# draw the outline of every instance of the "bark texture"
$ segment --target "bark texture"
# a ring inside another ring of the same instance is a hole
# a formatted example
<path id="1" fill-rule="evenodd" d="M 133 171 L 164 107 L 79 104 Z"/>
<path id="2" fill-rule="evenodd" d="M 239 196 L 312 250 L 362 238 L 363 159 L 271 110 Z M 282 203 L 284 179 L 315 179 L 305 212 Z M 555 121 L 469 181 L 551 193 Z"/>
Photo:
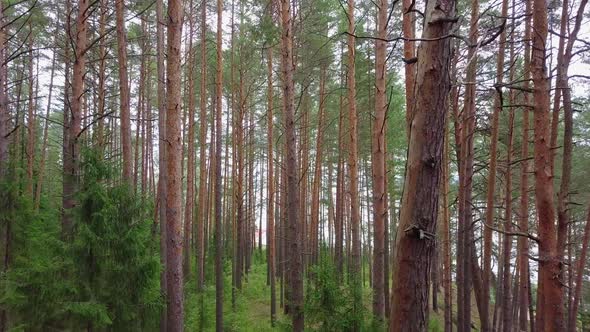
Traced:
<path id="1" fill-rule="evenodd" d="M 288 287 L 290 288 L 288 293 L 289 309 L 292 319 L 292 327 L 294 331 L 298 332 L 304 329 L 302 262 L 302 254 L 300 238 L 302 228 L 300 224 L 299 197 L 299 171 L 296 144 L 294 107 L 293 48 L 293 32 L 292 27 L 291 4 L 289 0 L 281 0 L 281 21 L 282 25 L 281 34 L 281 65 L 283 97 L 283 108 L 285 128 L 286 169 L 287 181 L 286 195 L 287 199 L 287 217 L 288 229 L 286 240 L 289 258 L 288 270 L 289 274 Z"/>
<path id="2" fill-rule="evenodd" d="M 385 277 L 384 267 L 385 263 L 385 224 L 387 220 L 387 205 L 385 149 L 386 117 L 387 108 L 386 87 L 386 47 L 387 27 L 388 1 L 380 0 L 378 4 L 377 25 L 377 35 L 381 40 L 375 40 L 375 64 L 376 68 L 375 85 L 375 114 L 372 137 L 372 167 L 374 242 L 373 263 L 373 314 L 379 320 L 384 320 L 385 312 Z"/>
<path id="3" fill-rule="evenodd" d="M 166 134 L 165 143 L 167 147 L 167 172 L 166 231 L 167 246 L 166 250 L 167 296 L 167 329 L 171 332 L 183 332 L 184 311 L 183 298 L 183 287 L 184 283 L 182 267 L 183 239 L 181 213 L 182 196 L 181 155 L 182 146 L 181 133 L 181 66 L 182 4 L 180 0 L 168 0 L 168 28 L 167 77 L 167 93 Z"/>
<path id="4" fill-rule="evenodd" d="M 415 100 L 409 143 L 406 177 L 396 244 L 389 331 L 425 331 L 428 320 L 428 299 L 431 263 L 434 246 L 433 234 L 435 233 L 442 165 L 445 117 L 448 109 L 447 96 L 450 89 L 450 80 L 449 73 L 451 58 L 451 41 L 447 37 L 434 41 L 421 43 L 418 49 L 416 91 L 420 91 Z M 444 18 L 453 18 L 455 14 L 455 2 L 451 0 L 428 1 L 425 16 L 423 38 L 437 38 L 448 34 L 454 24 Z"/>

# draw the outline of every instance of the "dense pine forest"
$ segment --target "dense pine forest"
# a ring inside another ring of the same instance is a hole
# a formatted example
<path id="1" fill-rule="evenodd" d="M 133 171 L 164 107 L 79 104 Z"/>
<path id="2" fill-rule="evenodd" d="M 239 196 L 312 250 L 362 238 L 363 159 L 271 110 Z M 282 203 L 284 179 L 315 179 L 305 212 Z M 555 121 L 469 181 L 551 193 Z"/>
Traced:
<path id="1" fill-rule="evenodd" d="M 398 331 L 571 332 L 590 330 L 590 7 L 585 0 L 0 0 L 0 331 Z"/>

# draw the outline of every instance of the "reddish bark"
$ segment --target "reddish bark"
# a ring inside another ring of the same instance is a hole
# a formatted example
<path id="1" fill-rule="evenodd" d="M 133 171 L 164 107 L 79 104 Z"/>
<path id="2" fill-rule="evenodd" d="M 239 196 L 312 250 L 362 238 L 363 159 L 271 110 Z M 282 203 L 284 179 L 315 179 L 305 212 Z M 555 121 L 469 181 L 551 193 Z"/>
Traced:
<path id="1" fill-rule="evenodd" d="M 547 3 L 542 0 L 533 0 L 533 24 L 531 70 L 534 86 L 534 170 L 536 206 L 538 218 L 539 252 L 539 282 L 537 292 L 537 328 L 548 332 L 564 330 L 563 311 L 563 289 L 561 282 L 558 277 L 561 270 L 561 263 L 558 257 L 555 224 L 554 190 L 551 163 L 549 97 L 549 82 L 545 62 L 547 34 L 548 34 Z"/>
<path id="2" fill-rule="evenodd" d="M 501 90 L 498 90 L 494 97 L 494 103 L 492 117 L 490 145 L 489 170 L 487 181 L 486 206 L 485 223 L 488 226 L 493 226 L 495 210 L 494 208 L 497 166 L 497 149 L 499 121 L 499 115 L 502 110 L 501 95 L 500 97 Z M 489 331 L 491 327 L 491 322 L 489 316 L 490 291 L 491 287 L 490 281 L 491 275 L 492 237 L 492 229 L 489 227 L 484 227 L 483 277 L 484 314 L 481 316 L 482 328 L 485 331 Z M 506 31 L 501 31 L 500 38 L 498 44 L 498 53 L 496 67 L 496 85 L 501 86 L 503 82 L 503 77 L 505 57 Z M 506 18 L 508 12 L 508 0 L 503 0 L 501 15 Z"/>
<path id="3" fill-rule="evenodd" d="M 453 18 L 455 14 L 455 1 L 428 1 L 425 16 L 423 38 L 433 38 L 437 41 L 421 43 L 418 50 L 416 89 L 422 93 L 417 97 L 413 109 L 413 117 L 409 143 L 407 171 L 396 244 L 393 287 L 389 331 L 425 331 L 428 320 L 428 298 L 430 279 L 430 272 L 434 241 L 431 236 L 435 233 L 438 204 L 438 198 L 443 155 L 444 127 L 448 105 L 447 98 L 450 87 L 449 69 L 451 60 L 451 42 L 448 38 L 436 39 L 449 33 L 453 24 L 449 21 L 440 18 Z"/>
<path id="4" fill-rule="evenodd" d="M 63 193 L 64 197 L 63 206 L 64 210 L 63 231 L 66 238 L 70 239 L 72 228 L 72 212 L 76 205 L 75 194 L 77 190 L 77 179 L 79 175 L 79 152 L 80 148 L 78 139 L 81 129 L 81 118 L 82 100 L 84 92 L 84 76 L 86 61 L 85 55 L 87 48 L 88 8 L 89 4 L 89 0 L 79 0 L 78 5 L 78 16 L 76 20 L 75 57 L 72 75 L 72 90 L 66 139 L 66 147 L 64 147 L 64 170 Z"/>

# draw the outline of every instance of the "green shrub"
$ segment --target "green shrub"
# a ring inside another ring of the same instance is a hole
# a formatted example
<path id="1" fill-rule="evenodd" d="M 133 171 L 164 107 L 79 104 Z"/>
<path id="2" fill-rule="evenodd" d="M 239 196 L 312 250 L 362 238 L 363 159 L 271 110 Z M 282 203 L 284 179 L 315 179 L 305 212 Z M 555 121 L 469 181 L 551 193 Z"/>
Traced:
<path id="1" fill-rule="evenodd" d="M 74 221 L 74 228 L 71 242 L 62 241 L 60 212 L 44 209 L 43 215 L 32 210 L 29 200 L 19 193 L 17 184 L 1 185 L 0 190 L 1 209 L 0 224 L 2 231 L 10 235 L 10 268 L 2 278 L 2 295 L 0 305 L 8 310 L 12 329 L 31 330 L 81 330 L 91 326 L 96 330 L 127 331 L 156 330 L 162 301 L 159 289 L 159 277 L 160 269 L 158 253 L 159 245 L 152 232 L 152 223 L 146 216 L 151 215 L 127 186 L 120 185 L 112 186 L 107 181 L 112 175 L 111 170 L 91 151 L 86 151 L 83 156 L 83 174 Z"/>
<path id="2" fill-rule="evenodd" d="M 320 331 L 346 331 L 352 328 L 355 321 L 362 321 L 362 317 L 354 317 L 353 312 L 353 305 L 352 290 L 345 285 L 338 284 L 336 267 L 331 260 L 325 260 L 311 269 L 311 280 L 308 284 L 308 290 L 306 293 L 306 302 L 305 309 L 306 325 Z"/>

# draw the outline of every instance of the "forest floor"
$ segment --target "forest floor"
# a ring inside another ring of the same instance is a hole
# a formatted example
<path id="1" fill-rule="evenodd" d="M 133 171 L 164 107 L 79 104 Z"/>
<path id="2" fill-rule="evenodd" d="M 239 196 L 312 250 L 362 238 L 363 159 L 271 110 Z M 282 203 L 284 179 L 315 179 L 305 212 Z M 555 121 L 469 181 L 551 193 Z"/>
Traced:
<path id="1" fill-rule="evenodd" d="M 277 319 L 274 327 L 271 326 L 270 311 L 270 287 L 266 284 L 267 278 L 267 269 L 266 262 L 257 254 L 253 256 L 250 272 L 245 279 L 241 290 L 236 292 L 235 308 L 232 308 L 231 281 L 231 265 L 225 265 L 224 288 L 224 331 L 248 332 L 283 331 L 290 331 L 290 318 L 283 313 L 283 308 L 279 307 L 280 299 L 280 282 L 276 282 L 277 300 Z M 186 283 L 185 320 L 186 331 L 215 331 L 215 289 L 214 280 L 209 280 L 202 295 L 197 294 L 195 287 L 195 280 L 193 276 Z M 366 278 L 364 278 L 363 287 L 363 301 L 365 308 L 365 320 L 362 331 L 381 331 L 385 329 L 371 326 L 371 289 Z M 428 331 L 433 332 L 444 331 L 443 293 L 441 288 L 439 295 L 439 310 L 435 312 L 431 310 L 430 314 Z M 475 331 L 479 330 L 478 324 L 479 320 L 477 309 L 473 298 L 472 319 Z M 306 331 L 322 331 L 322 329 L 306 327 Z M 453 312 L 456 313 L 456 303 L 453 303 Z M 210 265 L 209 275 L 214 275 Z M 364 268 L 366 274 L 369 268 Z"/>

